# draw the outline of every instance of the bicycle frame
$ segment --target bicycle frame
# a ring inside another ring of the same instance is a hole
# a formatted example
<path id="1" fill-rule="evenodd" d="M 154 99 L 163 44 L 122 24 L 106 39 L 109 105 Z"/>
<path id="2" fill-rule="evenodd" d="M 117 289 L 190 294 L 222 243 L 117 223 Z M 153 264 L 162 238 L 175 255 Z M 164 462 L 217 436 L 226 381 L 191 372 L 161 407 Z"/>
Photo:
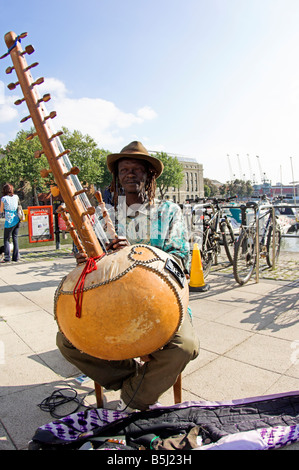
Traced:
<path id="1" fill-rule="evenodd" d="M 276 224 L 275 205 L 250 201 L 240 206 L 241 212 L 241 224 L 239 234 L 239 238 L 245 232 L 252 235 L 255 248 L 255 260 L 256 282 L 259 282 L 259 274 L 261 250 L 266 243 L 267 236 L 272 223 L 272 244 L 271 267 L 273 269 L 275 268 L 276 252 L 276 230 Z M 247 209 L 252 209 L 254 212 L 253 220 L 248 223 L 248 218 Z M 267 216 L 267 220 L 262 230 L 261 230 L 261 221 L 266 218 Z M 267 250 L 265 255 L 268 256 Z"/>
<path id="2" fill-rule="evenodd" d="M 221 250 L 221 245 L 223 245 L 225 252 L 230 263 L 233 264 L 233 258 L 232 247 L 234 247 L 234 233 L 228 217 L 223 210 L 222 203 L 228 202 L 233 199 L 235 199 L 235 196 L 223 199 L 219 198 L 204 198 L 202 203 L 197 205 L 197 210 L 194 211 L 192 215 L 193 227 L 200 224 L 200 228 L 198 232 L 194 231 L 199 239 L 203 258 L 207 262 L 206 266 L 210 265 L 211 259 L 216 265 L 218 262 L 218 256 Z"/>
<path id="3" fill-rule="evenodd" d="M 262 217 L 260 215 L 261 211 L 266 210 L 264 209 L 269 209 L 268 213 L 272 213 L 272 218 L 271 216 L 273 227 L 273 234 L 277 233 L 276 232 L 276 222 L 275 207 L 271 205 L 262 205 L 258 207 L 256 213 L 256 254 L 257 252 L 256 261 L 256 282 L 259 282 L 260 250 L 260 240 L 259 233 L 260 221 Z M 275 269 L 275 260 L 276 242 L 276 238 L 274 235 L 272 238 L 272 270 Z M 269 216 L 267 227 L 270 222 L 270 218 Z M 264 234 L 265 235 L 266 231 Z"/>

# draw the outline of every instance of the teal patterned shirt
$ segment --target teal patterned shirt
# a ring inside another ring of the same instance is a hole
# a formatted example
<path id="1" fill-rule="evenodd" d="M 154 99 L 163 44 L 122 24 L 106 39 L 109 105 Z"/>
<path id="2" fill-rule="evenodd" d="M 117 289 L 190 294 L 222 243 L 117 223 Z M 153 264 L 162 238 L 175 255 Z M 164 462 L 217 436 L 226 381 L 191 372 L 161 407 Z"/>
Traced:
<path id="1" fill-rule="evenodd" d="M 110 217 L 115 227 L 118 237 L 124 237 L 132 244 L 146 244 L 160 249 L 174 256 L 176 259 L 181 261 L 184 269 L 187 273 L 190 268 L 190 248 L 188 240 L 188 233 L 183 215 L 179 206 L 173 202 L 169 201 L 160 201 L 155 199 L 151 205 L 147 202 L 141 205 L 137 204 L 127 207 L 125 201 L 125 197 L 120 197 L 116 214 L 113 208 L 107 209 Z"/>

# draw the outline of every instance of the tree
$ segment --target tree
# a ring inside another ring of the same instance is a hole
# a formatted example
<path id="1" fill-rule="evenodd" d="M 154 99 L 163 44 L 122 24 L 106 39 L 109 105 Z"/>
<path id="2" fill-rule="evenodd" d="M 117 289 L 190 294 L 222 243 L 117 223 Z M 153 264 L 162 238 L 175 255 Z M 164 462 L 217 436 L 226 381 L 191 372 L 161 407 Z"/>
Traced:
<path id="1" fill-rule="evenodd" d="M 253 192 L 253 188 L 250 181 L 247 181 L 236 179 L 235 180 L 230 182 L 227 184 L 227 188 L 228 194 L 233 195 L 237 194 L 239 198 L 245 197 L 249 197 L 251 196 Z"/>
<path id="2" fill-rule="evenodd" d="M 163 162 L 164 168 L 162 175 L 157 179 L 157 186 L 160 192 L 161 199 L 163 199 L 170 186 L 179 188 L 183 181 L 184 175 L 182 166 L 178 161 L 177 157 L 172 157 L 162 151 L 154 156 Z"/>
<path id="3" fill-rule="evenodd" d="M 105 170 L 106 168 L 106 157 L 109 152 L 98 148 L 97 144 L 91 136 L 87 135 L 83 135 L 80 131 L 76 130 L 72 132 L 67 129 L 64 126 L 62 129 L 64 133 L 60 138 L 65 149 L 70 149 L 71 152 L 69 157 L 73 166 L 79 166 L 80 172 L 78 176 L 82 184 L 96 185 L 98 186 L 106 184 L 108 176 Z"/>
<path id="4" fill-rule="evenodd" d="M 32 189 L 34 203 L 38 206 L 38 200 L 37 196 L 39 192 L 48 192 L 55 179 L 51 172 L 44 179 L 39 172 L 43 169 L 49 169 L 49 165 L 46 156 L 42 155 L 39 159 L 34 157 L 36 150 L 41 150 L 41 145 L 37 137 L 30 140 L 25 140 L 28 134 L 23 130 L 19 132 L 14 140 L 9 142 L 4 149 L 0 148 L 1 159 L 0 160 L 0 180 L 1 186 L 6 182 L 12 183 L 17 191 L 21 189 L 22 183 L 29 182 Z M 87 185 L 106 186 L 110 184 L 112 175 L 108 172 L 106 164 L 106 157 L 109 151 L 103 149 L 99 149 L 95 141 L 88 135 L 84 135 L 79 131 L 70 132 L 67 128 L 63 128 L 64 133 L 61 137 L 61 141 L 65 149 L 71 149 L 70 160 L 73 166 L 78 166 L 80 170 L 79 177 L 82 184 Z M 29 133 L 33 133 L 36 131 L 32 128 Z"/>
<path id="5" fill-rule="evenodd" d="M 211 191 L 210 187 L 206 184 L 204 184 L 204 197 L 208 197 L 206 198 L 210 197 Z"/>
<path id="6" fill-rule="evenodd" d="M 217 187 L 212 181 L 212 180 L 208 178 L 204 178 L 204 193 L 205 197 L 211 197 L 216 196 L 218 192 L 218 188 Z"/>
<path id="7" fill-rule="evenodd" d="M 2 186 L 6 182 L 10 183 L 15 187 L 16 191 L 20 190 L 24 182 L 29 182 L 31 186 L 34 200 L 36 204 L 38 204 L 37 193 L 45 190 L 49 184 L 50 178 L 43 179 L 40 174 L 40 170 L 49 167 L 45 156 L 44 155 L 37 159 L 33 156 L 37 150 L 41 150 L 41 146 L 39 140 L 36 138 L 30 140 L 26 140 L 28 133 L 22 130 L 17 133 L 15 140 L 9 142 L 3 152 L 4 156 L 0 162 L 0 168 L 1 182 Z M 33 133 L 35 129 L 31 128 L 30 133 Z"/>

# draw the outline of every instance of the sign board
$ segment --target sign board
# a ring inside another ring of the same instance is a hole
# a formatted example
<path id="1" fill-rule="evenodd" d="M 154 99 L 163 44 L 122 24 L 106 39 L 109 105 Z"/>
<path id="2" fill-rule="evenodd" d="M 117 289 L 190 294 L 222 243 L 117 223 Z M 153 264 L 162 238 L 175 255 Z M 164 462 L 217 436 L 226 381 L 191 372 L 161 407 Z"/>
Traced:
<path id="1" fill-rule="evenodd" d="M 28 218 L 29 240 L 30 243 L 54 241 L 53 213 L 53 206 L 33 206 L 28 208 Z"/>

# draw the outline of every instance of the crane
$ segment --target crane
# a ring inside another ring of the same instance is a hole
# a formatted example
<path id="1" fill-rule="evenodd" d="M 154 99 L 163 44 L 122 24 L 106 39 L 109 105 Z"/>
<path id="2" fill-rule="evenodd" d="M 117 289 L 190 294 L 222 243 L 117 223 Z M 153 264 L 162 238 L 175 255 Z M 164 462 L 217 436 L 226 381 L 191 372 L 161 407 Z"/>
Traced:
<path id="1" fill-rule="evenodd" d="M 239 154 L 237 154 L 239 169 L 240 175 L 240 179 L 242 182 L 243 177 L 241 164 L 240 161 Z"/>
<path id="2" fill-rule="evenodd" d="M 232 183 L 233 179 L 234 174 L 233 176 L 233 174 L 231 165 L 230 160 L 229 154 L 227 154 L 228 160 L 229 169 L 230 173 L 230 180 Z"/>
<path id="3" fill-rule="evenodd" d="M 255 179 L 255 175 L 256 174 L 252 173 L 252 169 L 251 165 L 250 158 L 249 154 L 247 154 L 248 164 L 250 176 L 250 179 L 253 185 L 257 184 L 256 183 Z"/>
<path id="4" fill-rule="evenodd" d="M 266 173 L 262 171 L 262 169 L 260 161 L 259 156 L 256 156 L 256 157 L 258 160 L 259 169 L 261 178 L 261 181 L 263 184 L 268 182 L 268 180 L 266 176 Z"/>

